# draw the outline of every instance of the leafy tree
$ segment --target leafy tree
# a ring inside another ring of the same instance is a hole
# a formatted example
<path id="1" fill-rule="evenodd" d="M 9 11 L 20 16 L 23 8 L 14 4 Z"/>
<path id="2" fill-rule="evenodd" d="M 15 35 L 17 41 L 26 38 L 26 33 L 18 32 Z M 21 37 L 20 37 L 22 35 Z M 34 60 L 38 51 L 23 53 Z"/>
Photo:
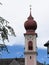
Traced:
<path id="1" fill-rule="evenodd" d="M 9 53 L 7 46 L 4 44 L 0 44 L 0 52 L 5 51 Z"/>
<path id="2" fill-rule="evenodd" d="M 11 35 L 16 36 L 13 28 L 7 24 L 9 24 L 9 22 L 8 21 L 1 17 L 0 18 L 0 35 L 3 41 L 4 42 L 6 38 L 9 42 L 8 37 L 8 35 Z M 9 34 L 10 33 L 12 34 Z"/>
<path id="3" fill-rule="evenodd" d="M 8 40 L 9 42 L 8 35 L 11 35 L 16 36 L 13 28 L 7 24 L 9 24 L 9 22 L 2 17 L 0 17 L 0 35 L 2 39 L 3 43 L 4 43 L 5 40 Z M 6 49 L 8 52 L 6 45 L 4 44 L 2 45 L 0 45 L 0 50 L 2 50 Z"/>

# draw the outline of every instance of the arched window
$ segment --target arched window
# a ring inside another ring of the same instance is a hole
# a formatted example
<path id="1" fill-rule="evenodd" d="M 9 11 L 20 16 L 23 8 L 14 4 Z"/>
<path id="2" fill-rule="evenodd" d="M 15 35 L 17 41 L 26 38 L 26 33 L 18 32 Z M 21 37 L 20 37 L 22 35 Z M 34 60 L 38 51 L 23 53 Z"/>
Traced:
<path id="1" fill-rule="evenodd" d="M 33 45 L 32 41 L 29 41 L 28 44 L 28 50 L 33 50 Z"/>

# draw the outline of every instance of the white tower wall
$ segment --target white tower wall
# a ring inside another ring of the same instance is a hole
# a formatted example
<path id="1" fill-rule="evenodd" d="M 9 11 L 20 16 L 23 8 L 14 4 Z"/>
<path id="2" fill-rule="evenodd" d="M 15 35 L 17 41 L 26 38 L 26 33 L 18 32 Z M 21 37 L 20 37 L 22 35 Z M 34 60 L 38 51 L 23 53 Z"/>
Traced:
<path id="1" fill-rule="evenodd" d="M 36 35 L 25 35 L 25 65 L 37 65 L 36 62 L 36 53 L 37 55 L 36 50 Z M 28 42 L 31 41 L 32 41 L 33 45 L 33 50 L 28 50 Z M 30 59 L 30 57 L 31 57 L 31 58 Z"/>

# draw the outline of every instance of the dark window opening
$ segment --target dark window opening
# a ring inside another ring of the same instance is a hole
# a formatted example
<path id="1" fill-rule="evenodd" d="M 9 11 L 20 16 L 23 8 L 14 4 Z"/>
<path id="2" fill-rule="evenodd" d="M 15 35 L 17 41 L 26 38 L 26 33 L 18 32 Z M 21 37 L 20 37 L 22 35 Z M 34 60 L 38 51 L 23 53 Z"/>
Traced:
<path id="1" fill-rule="evenodd" d="M 31 60 L 31 55 L 30 58 Z"/>
<path id="2" fill-rule="evenodd" d="M 29 41 L 28 46 L 28 50 L 33 50 L 33 45 L 32 41 Z"/>

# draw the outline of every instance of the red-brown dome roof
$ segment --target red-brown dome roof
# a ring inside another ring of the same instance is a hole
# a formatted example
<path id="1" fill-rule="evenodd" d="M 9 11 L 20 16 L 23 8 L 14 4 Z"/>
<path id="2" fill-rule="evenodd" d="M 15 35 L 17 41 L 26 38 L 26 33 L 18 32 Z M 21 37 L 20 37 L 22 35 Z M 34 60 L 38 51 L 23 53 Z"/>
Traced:
<path id="1" fill-rule="evenodd" d="M 27 30 L 31 30 L 35 31 L 37 27 L 37 23 L 36 22 L 32 16 L 30 12 L 30 17 L 29 15 L 28 19 L 24 24 L 25 29 Z"/>

